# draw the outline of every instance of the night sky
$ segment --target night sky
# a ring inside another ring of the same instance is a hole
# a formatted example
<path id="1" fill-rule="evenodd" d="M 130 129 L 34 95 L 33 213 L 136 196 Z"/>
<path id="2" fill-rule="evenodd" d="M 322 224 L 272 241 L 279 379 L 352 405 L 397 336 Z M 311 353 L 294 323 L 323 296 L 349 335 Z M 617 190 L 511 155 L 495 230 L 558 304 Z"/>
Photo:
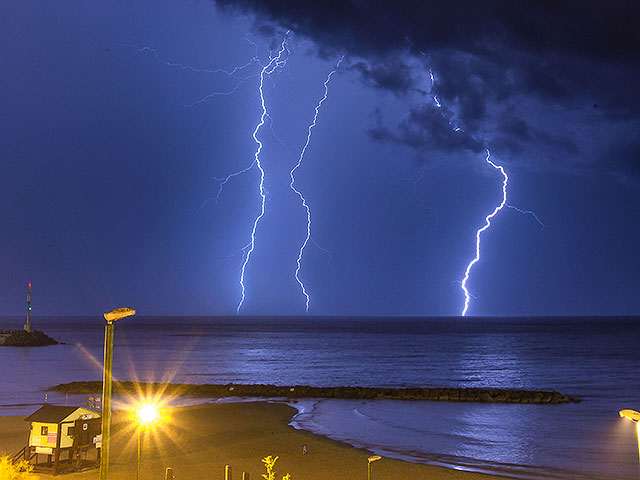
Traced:
<path id="1" fill-rule="evenodd" d="M 260 157 L 265 171 L 266 212 L 257 229 L 255 249 L 246 268 L 244 315 L 304 315 L 305 300 L 294 277 L 297 254 L 306 232 L 305 210 L 289 185 L 289 171 L 296 164 L 329 72 L 345 57 L 332 79 L 295 184 L 311 205 L 312 241 L 305 251 L 300 275 L 311 297 L 311 315 L 459 315 L 465 300 L 459 283 L 475 251 L 475 232 L 501 200 L 501 175 L 485 162 L 485 148 L 509 175 L 508 204 L 535 212 L 545 228 L 531 215 L 504 208 L 482 236 L 481 259 L 472 269 L 468 286 L 473 295 L 469 315 L 627 315 L 640 313 L 640 7 L 637 1 L 591 2 L 438 1 L 344 2 L 143 0 L 133 2 L 84 0 L 1 2 L 0 6 L 0 315 L 23 314 L 27 282 L 33 282 L 33 315 L 96 315 L 124 305 L 148 315 L 233 315 L 240 299 L 240 269 L 260 203 L 257 167 L 228 180 L 216 202 L 221 178 L 251 166 L 257 146 L 251 135 L 260 119 L 259 74 L 288 31 L 288 63 L 264 79 L 265 102 L 270 115 L 258 135 L 264 146 Z M 230 76 L 216 69 L 230 70 L 245 66 Z"/>

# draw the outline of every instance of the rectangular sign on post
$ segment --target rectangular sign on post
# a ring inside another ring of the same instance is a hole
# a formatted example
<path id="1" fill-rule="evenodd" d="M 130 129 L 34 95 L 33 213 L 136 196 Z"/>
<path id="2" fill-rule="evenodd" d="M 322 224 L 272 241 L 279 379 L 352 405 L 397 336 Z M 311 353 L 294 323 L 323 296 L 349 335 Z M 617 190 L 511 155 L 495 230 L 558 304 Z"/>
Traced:
<path id="1" fill-rule="evenodd" d="M 49 447 L 36 447 L 35 452 L 38 454 L 47 454 L 51 455 L 53 452 L 53 448 Z"/>

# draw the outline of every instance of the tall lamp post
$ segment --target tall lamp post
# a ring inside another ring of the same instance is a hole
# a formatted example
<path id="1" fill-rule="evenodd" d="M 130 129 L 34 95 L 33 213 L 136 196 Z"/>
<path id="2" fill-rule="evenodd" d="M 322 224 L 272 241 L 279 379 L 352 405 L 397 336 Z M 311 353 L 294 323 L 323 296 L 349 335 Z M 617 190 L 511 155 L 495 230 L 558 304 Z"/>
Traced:
<path id="1" fill-rule="evenodd" d="M 122 318 L 134 315 L 136 311 L 130 308 L 119 308 L 103 315 L 106 321 L 105 332 L 104 355 L 103 378 L 102 409 L 102 435 L 99 480 L 108 480 L 110 445 L 111 407 L 112 379 L 113 347 L 114 335 L 114 322 Z"/>
<path id="2" fill-rule="evenodd" d="M 636 424 L 636 432 L 638 445 L 639 465 L 640 469 L 640 412 L 633 410 L 629 409 L 619 410 L 619 415 L 632 421 Z"/>
<path id="3" fill-rule="evenodd" d="M 371 463 L 372 463 L 381 459 L 382 457 L 378 455 L 376 455 L 368 457 L 368 480 L 371 480 Z"/>

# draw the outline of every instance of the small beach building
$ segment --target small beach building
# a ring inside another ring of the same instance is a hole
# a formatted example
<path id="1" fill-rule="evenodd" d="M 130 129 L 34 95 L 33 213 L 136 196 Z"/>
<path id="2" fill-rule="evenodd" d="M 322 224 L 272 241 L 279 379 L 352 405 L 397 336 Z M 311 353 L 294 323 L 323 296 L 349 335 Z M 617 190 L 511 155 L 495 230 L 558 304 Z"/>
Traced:
<path id="1" fill-rule="evenodd" d="M 96 442 L 100 441 L 101 425 L 100 413 L 82 407 L 45 405 L 24 420 L 30 423 L 28 443 L 24 450 L 24 458 L 30 462 L 37 471 L 51 471 L 55 474 L 71 470 L 78 470 L 84 467 L 97 464 L 99 457 L 96 448 Z M 45 455 L 45 461 L 40 464 L 41 455 Z M 95 450 L 94 456 L 90 453 Z"/>

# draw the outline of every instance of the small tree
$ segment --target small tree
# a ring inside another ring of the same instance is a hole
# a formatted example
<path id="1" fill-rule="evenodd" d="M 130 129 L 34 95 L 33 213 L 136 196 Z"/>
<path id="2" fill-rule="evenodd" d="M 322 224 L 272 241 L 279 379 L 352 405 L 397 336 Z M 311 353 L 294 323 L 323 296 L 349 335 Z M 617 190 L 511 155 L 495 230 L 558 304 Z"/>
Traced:
<path id="1" fill-rule="evenodd" d="M 25 459 L 14 465 L 8 456 L 2 456 L 0 459 L 0 480 L 35 480 L 36 476 L 32 472 L 32 467 Z"/>
<path id="2" fill-rule="evenodd" d="M 275 464 L 279 457 L 277 455 L 275 458 L 271 456 L 266 456 L 261 461 L 265 466 L 267 474 L 262 474 L 262 477 L 266 480 L 275 480 L 275 473 L 274 468 Z M 287 474 L 282 477 L 282 480 L 291 480 L 290 474 Z"/>

